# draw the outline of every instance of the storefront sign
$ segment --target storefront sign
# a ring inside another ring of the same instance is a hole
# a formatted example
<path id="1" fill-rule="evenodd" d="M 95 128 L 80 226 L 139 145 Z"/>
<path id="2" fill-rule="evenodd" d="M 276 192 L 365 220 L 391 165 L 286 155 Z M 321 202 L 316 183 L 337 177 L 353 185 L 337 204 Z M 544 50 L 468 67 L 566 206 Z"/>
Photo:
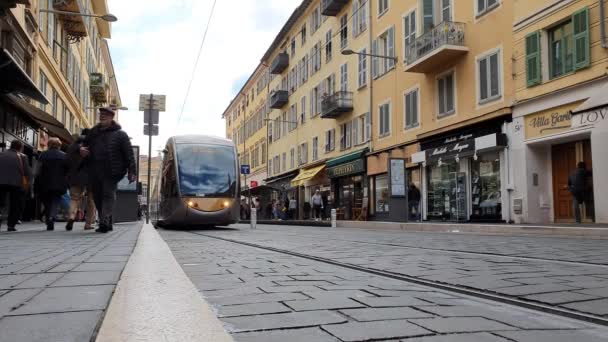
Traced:
<path id="1" fill-rule="evenodd" d="M 573 109 L 580 105 L 581 102 L 580 102 L 557 107 L 530 115 L 525 118 L 525 133 L 526 139 L 532 139 L 557 134 L 570 130 L 572 117 L 570 113 Z"/>
<path id="2" fill-rule="evenodd" d="M 256 181 L 251 181 L 250 184 L 250 188 L 253 188 L 258 187 L 258 182 Z"/>
<path id="3" fill-rule="evenodd" d="M 405 195 L 406 184 L 405 183 L 405 159 L 390 159 L 390 169 L 391 191 L 391 197 L 404 197 Z"/>
<path id="4" fill-rule="evenodd" d="M 572 128 L 576 128 L 588 126 L 593 126 L 599 123 L 608 122 L 608 107 L 604 107 L 599 109 L 581 113 L 577 114 L 572 117 L 571 126 Z"/>
<path id="5" fill-rule="evenodd" d="M 365 172 L 365 164 L 364 159 L 358 159 L 351 162 L 343 164 L 333 167 L 327 169 L 328 177 L 333 178 L 341 177 Z"/>
<path id="6" fill-rule="evenodd" d="M 439 147 L 437 147 L 432 149 L 426 150 L 426 162 L 432 162 L 437 161 L 441 159 L 445 160 L 445 159 L 454 157 L 458 156 L 461 157 L 471 155 L 475 152 L 475 139 L 468 139 L 470 140 L 465 140 Z"/>

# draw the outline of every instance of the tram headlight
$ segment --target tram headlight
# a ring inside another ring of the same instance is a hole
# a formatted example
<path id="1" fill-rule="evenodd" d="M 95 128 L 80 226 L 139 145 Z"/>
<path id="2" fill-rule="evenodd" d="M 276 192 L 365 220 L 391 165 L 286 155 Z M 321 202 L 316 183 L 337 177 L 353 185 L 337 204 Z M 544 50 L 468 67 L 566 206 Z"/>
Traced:
<path id="1" fill-rule="evenodd" d="M 192 201 L 190 201 L 187 203 L 189 207 L 194 207 L 194 202 Z"/>
<path id="2" fill-rule="evenodd" d="M 226 201 L 223 202 L 223 206 L 224 208 L 228 208 L 230 204 L 230 202 L 226 200 Z"/>

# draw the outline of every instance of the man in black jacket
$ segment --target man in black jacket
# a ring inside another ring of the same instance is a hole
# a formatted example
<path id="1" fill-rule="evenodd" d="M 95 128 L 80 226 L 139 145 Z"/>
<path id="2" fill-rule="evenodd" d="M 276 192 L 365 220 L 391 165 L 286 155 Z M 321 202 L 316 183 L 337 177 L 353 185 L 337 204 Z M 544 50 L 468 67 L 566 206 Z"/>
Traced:
<path id="1" fill-rule="evenodd" d="M 16 231 L 15 227 L 22 214 L 25 201 L 26 193 L 28 189 L 24 187 L 23 179 L 25 176 L 30 184 L 32 181 L 32 171 L 27 160 L 27 156 L 23 154 L 23 143 L 18 140 L 11 141 L 9 150 L 0 153 L 0 209 L 8 205 L 9 207 L 7 220 L 8 226 L 8 231 Z M 2 218 L 0 216 L 0 226 L 2 222 Z"/>
<path id="2" fill-rule="evenodd" d="M 584 162 L 579 162 L 577 165 L 577 169 L 569 176 L 568 181 L 568 185 L 569 189 L 573 196 L 575 217 L 577 223 L 581 223 L 581 216 L 580 205 L 588 201 L 589 195 L 588 193 L 590 189 L 589 182 L 592 175 L 591 171 L 588 171 Z"/>
<path id="3" fill-rule="evenodd" d="M 99 215 L 99 227 L 95 232 L 104 233 L 112 230 L 112 217 L 118 182 L 128 173 L 129 181 L 134 182 L 136 178 L 136 165 L 129 137 L 113 119 L 115 114 L 111 108 L 99 108 L 99 124 L 92 128 L 80 149 L 81 156 L 86 159 L 87 167 L 89 174 L 89 181 Z"/>

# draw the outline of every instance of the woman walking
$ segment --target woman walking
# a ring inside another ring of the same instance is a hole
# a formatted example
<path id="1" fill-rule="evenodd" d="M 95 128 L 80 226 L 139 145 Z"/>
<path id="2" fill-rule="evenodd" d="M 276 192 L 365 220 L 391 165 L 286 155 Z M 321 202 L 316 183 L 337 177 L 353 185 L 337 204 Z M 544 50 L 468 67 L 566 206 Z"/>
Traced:
<path id="1" fill-rule="evenodd" d="M 61 144 L 60 140 L 56 138 L 51 138 L 48 142 L 49 149 L 41 154 L 39 158 L 39 167 L 36 176 L 35 188 L 43 202 L 46 214 L 46 222 L 47 230 L 51 231 L 54 230 L 54 224 L 62 196 L 67 192 L 67 182 L 66 178 L 67 170 L 66 155 L 60 150 Z"/>

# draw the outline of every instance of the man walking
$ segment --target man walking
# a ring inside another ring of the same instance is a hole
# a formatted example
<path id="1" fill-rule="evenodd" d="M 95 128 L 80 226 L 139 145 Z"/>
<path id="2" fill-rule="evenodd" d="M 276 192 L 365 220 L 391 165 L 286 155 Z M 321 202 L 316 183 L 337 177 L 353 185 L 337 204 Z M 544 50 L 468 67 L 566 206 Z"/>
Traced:
<path id="1" fill-rule="evenodd" d="M 569 176 L 568 181 L 568 187 L 573 196 L 574 204 L 574 208 L 575 218 L 577 223 L 581 223 L 581 211 L 580 207 L 582 204 L 587 202 L 589 189 L 589 181 L 592 176 L 591 171 L 588 171 L 584 162 L 579 162 L 577 165 L 577 169 Z"/>
<path id="2" fill-rule="evenodd" d="M 40 154 L 38 167 L 36 175 L 35 190 L 40 196 L 44 204 L 46 215 L 46 224 L 48 232 L 54 230 L 54 226 L 58 210 L 63 196 L 67 190 L 67 183 L 66 178 L 67 166 L 65 160 L 65 153 L 60 150 L 62 144 L 58 138 L 50 138 L 48 142 L 48 150 Z"/>
<path id="3" fill-rule="evenodd" d="M 323 208 L 323 200 L 319 189 L 317 189 L 312 197 L 313 210 L 314 214 L 315 221 L 319 221 L 321 218 L 321 212 Z"/>
<path id="4" fill-rule="evenodd" d="M 115 113 L 111 108 L 99 108 L 99 124 L 92 128 L 90 132 L 86 137 L 80 151 L 82 157 L 86 159 L 89 181 L 93 194 L 95 204 L 99 213 L 99 227 L 95 232 L 106 233 L 112 230 L 112 218 L 118 182 L 127 174 L 130 182 L 134 182 L 136 178 L 136 166 L 131 144 L 128 135 L 122 130 L 120 125 L 113 120 Z"/>
<path id="5" fill-rule="evenodd" d="M 292 196 L 290 200 L 289 201 L 289 218 L 292 220 L 296 220 L 297 218 L 296 209 L 297 211 L 297 202 L 293 196 Z"/>
<path id="6" fill-rule="evenodd" d="M 4 208 L 8 205 L 9 206 L 7 222 L 8 227 L 8 231 L 16 231 L 15 226 L 21 217 L 24 205 L 26 192 L 28 191 L 32 180 L 32 171 L 27 160 L 27 157 L 22 153 L 23 145 L 20 141 L 16 140 L 11 142 L 10 149 L 4 152 L 0 153 L 0 188 L 0 209 Z M 0 226 L 3 221 L 0 217 Z"/>
<path id="7" fill-rule="evenodd" d="M 76 141 L 69 146 L 67 152 L 67 158 L 68 170 L 67 179 L 69 187 L 70 199 L 69 219 L 66 225 L 66 230 L 71 231 L 74 223 L 77 218 L 77 214 L 82 205 L 83 200 L 86 192 L 86 209 L 85 230 L 93 229 L 93 225 L 95 220 L 96 210 L 93 195 L 88 184 L 88 171 L 84 165 L 84 160 L 80 154 L 80 148 L 84 142 L 86 136 L 91 130 L 83 128 L 82 135 L 76 135 Z"/>

